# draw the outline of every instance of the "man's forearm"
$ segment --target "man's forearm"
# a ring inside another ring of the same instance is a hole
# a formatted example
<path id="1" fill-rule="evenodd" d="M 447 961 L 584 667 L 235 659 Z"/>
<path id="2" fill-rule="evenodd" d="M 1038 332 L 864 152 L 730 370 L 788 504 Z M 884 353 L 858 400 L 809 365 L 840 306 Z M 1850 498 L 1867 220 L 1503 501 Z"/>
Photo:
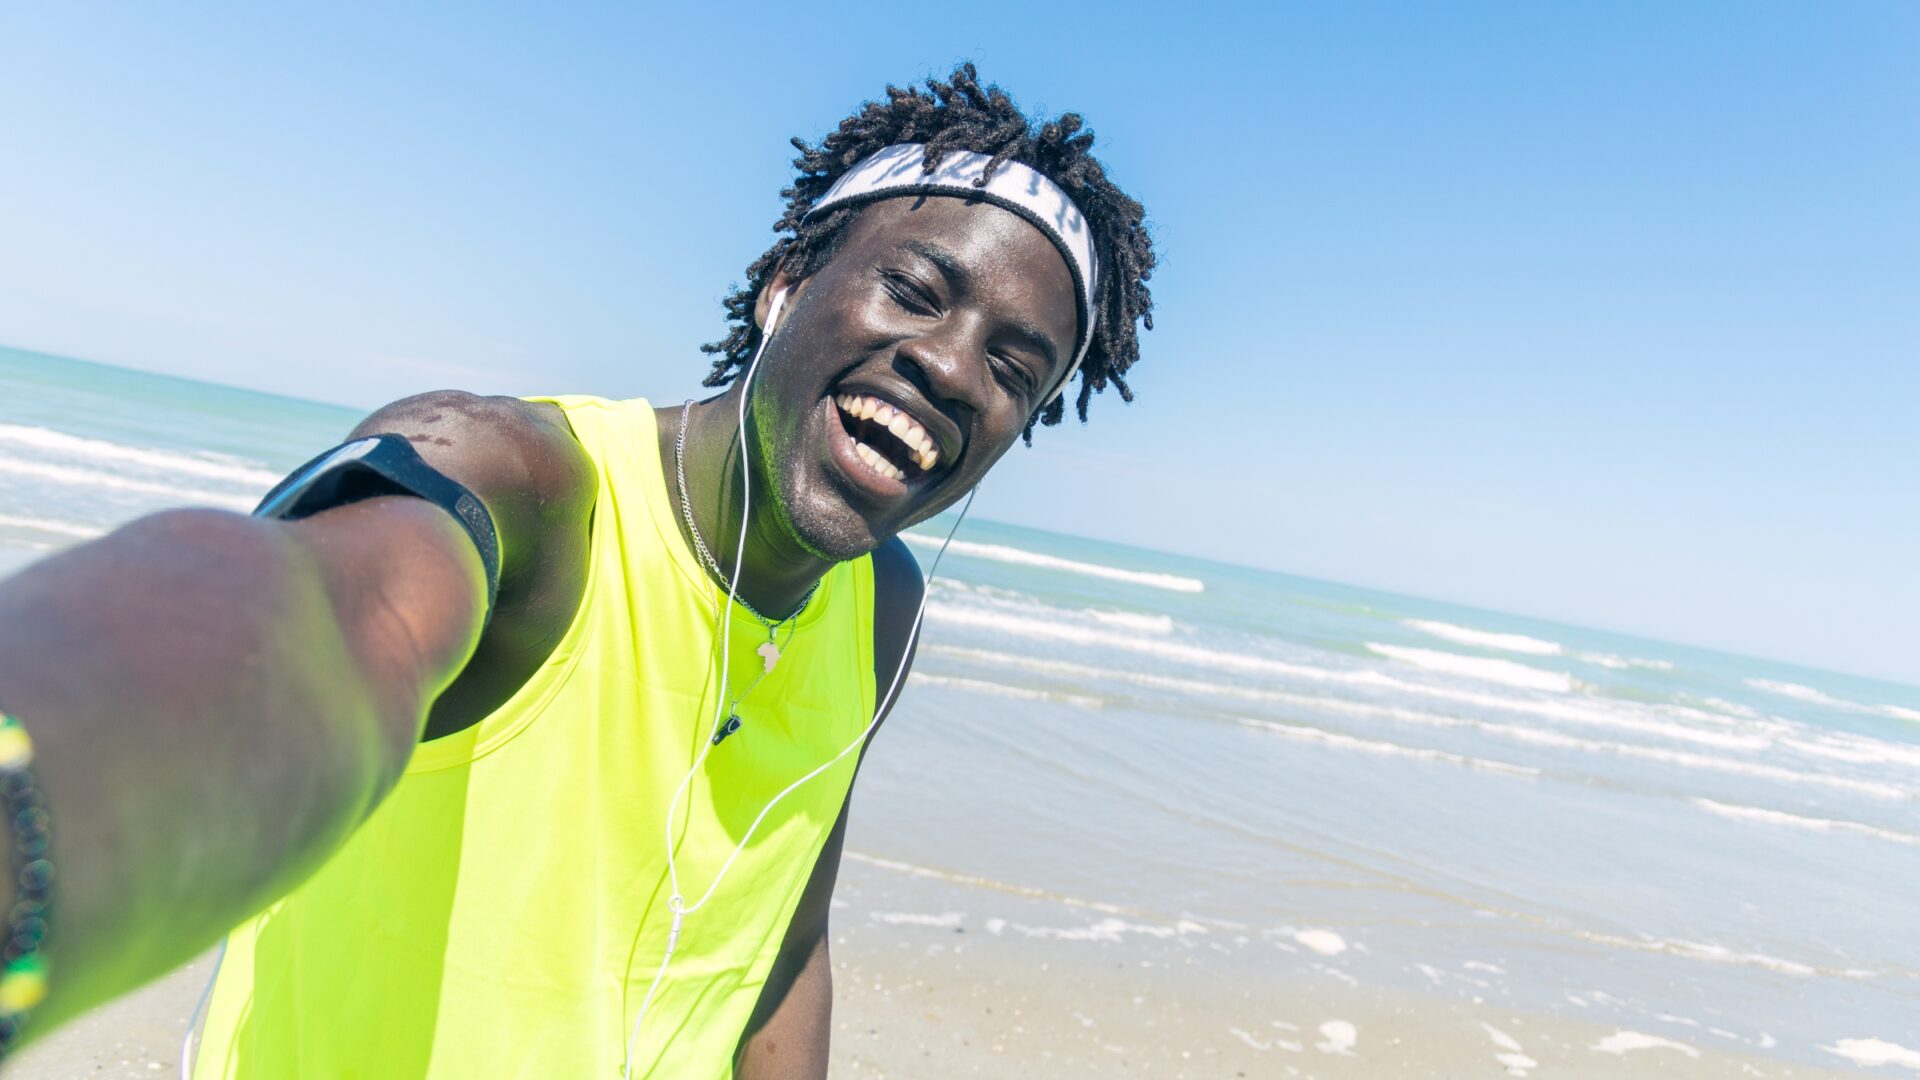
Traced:
<path id="1" fill-rule="evenodd" d="M 322 525 L 305 537 L 286 526 L 206 510 L 157 515 L 0 582 L 0 708 L 19 716 L 34 739 L 39 782 L 51 812 L 56 880 L 50 938 L 51 994 L 28 1029 L 31 1035 L 170 969 L 308 874 L 346 837 L 396 779 L 430 703 L 463 655 L 370 655 L 350 631 L 352 620 L 397 617 L 353 602 L 337 568 L 353 560 L 318 558 L 312 544 L 336 542 Z M 440 512 L 412 499 L 401 515 Z"/>

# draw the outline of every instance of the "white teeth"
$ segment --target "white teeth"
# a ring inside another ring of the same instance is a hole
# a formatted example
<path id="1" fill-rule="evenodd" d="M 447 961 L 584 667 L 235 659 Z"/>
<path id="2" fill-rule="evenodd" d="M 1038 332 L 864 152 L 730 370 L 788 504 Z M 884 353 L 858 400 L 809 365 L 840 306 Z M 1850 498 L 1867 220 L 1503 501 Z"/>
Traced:
<path id="1" fill-rule="evenodd" d="M 906 474 L 865 443 L 856 441 L 855 446 L 856 455 L 871 468 L 882 475 L 895 480 L 904 480 Z"/>
<path id="2" fill-rule="evenodd" d="M 928 431 L 908 413 L 870 395 L 858 394 L 842 394 L 835 397 L 835 402 L 846 414 L 857 419 L 874 421 L 884 426 L 904 444 L 921 470 L 930 472 L 938 462 L 940 455 L 935 442 Z M 883 473 L 898 479 L 904 478 L 904 473 L 870 448 L 857 443 L 871 454 Z M 869 461 L 867 455 L 862 455 L 862 461 Z"/>

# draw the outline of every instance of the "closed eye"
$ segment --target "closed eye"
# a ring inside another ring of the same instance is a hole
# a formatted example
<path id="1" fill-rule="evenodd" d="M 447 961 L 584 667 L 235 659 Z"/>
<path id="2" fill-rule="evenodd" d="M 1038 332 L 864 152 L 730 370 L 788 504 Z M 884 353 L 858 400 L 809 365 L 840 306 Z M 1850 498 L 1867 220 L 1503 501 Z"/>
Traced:
<path id="1" fill-rule="evenodd" d="M 936 316 L 940 313 L 937 300 L 929 289 L 911 278 L 894 272 L 883 272 L 882 276 L 885 287 L 894 300 L 907 310 L 923 316 Z"/>
<path id="2" fill-rule="evenodd" d="M 1027 366 L 1000 354 L 990 354 L 990 360 L 999 379 L 1010 388 L 1023 395 L 1030 398 L 1036 389 L 1036 380 Z"/>

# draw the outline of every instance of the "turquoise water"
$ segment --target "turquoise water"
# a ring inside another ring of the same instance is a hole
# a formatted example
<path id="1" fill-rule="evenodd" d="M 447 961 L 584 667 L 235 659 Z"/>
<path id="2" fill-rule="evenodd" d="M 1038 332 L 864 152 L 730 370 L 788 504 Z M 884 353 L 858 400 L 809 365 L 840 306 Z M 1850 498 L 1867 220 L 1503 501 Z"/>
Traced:
<path id="1" fill-rule="evenodd" d="M 1508 1003 L 1518 1012 L 1573 1016 L 1710 1047 L 1844 1066 L 1845 1039 L 1920 1045 L 1920 689 L 987 522 L 969 521 L 940 569 L 915 677 L 863 771 L 851 849 L 911 871 L 1061 898 L 1054 924 L 986 926 L 1086 941 L 1090 956 L 1133 933 L 1180 940 L 1234 980 L 1304 977 Z M 344 409 L 0 349 L 0 573 L 157 508 L 195 502 L 244 509 L 283 471 L 340 438 L 356 418 Z M 912 540 L 924 564 L 939 546 L 931 531 Z M 991 917 L 995 891 L 983 889 L 976 914 Z"/>

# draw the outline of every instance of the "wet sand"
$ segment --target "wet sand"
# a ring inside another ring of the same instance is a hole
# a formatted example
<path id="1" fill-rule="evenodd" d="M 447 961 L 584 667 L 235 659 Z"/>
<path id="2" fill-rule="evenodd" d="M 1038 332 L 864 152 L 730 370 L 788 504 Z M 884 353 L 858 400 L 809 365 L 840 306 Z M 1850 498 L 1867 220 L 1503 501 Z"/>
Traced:
<path id="1" fill-rule="evenodd" d="M 978 1077 L 1355 1078 L 1552 1076 L 1591 1077 L 1841 1077 L 1879 1074 L 1769 1058 L 1702 1030 L 1652 1029 L 1630 1032 L 1568 1016 L 1523 1016 L 1497 1004 L 1354 985 L 1308 955 L 1250 961 L 1210 933 L 1130 923 L 1126 916 L 909 874 L 855 856 L 845 867 L 833 917 L 836 988 L 833 1076 L 863 1080 Z M 35 1045 L 4 1071 L 5 1080 L 154 1077 L 176 1074 L 181 1031 L 209 972 L 210 955 Z"/>
<path id="2" fill-rule="evenodd" d="M 1172 933 L 1116 915 L 915 878 L 856 861 L 846 866 L 834 916 L 836 987 L 834 1076 L 871 1080 L 926 1077 L 1406 1078 L 1411 1077 L 1842 1077 L 1863 1073 L 1767 1058 L 1701 1029 L 1623 1029 L 1561 1016 L 1528 1016 L 1491 1003 L 1352 985 L 1312 957 L 1281 954 L 1255 968 L 1215 932 Z"/>

